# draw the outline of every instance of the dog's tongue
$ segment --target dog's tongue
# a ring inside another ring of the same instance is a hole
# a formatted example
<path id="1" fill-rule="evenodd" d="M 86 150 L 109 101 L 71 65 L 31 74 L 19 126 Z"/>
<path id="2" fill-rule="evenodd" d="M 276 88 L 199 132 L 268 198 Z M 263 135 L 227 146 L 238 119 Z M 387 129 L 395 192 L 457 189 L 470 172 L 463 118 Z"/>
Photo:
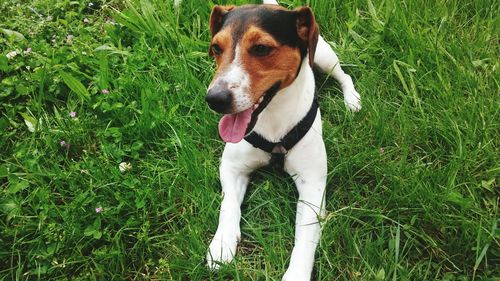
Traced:
<path id="1" fill-rule="evenodd" d="M 220 121 L 218 126 L 220 135 L 224 142 L 238 143 L 244 138 L 246 130 L 251 119 L 252 111 L 253 113 L 252 107 L 246 110 L 239 113 L 233 114 L 227 114 L 222 117 Z"/>

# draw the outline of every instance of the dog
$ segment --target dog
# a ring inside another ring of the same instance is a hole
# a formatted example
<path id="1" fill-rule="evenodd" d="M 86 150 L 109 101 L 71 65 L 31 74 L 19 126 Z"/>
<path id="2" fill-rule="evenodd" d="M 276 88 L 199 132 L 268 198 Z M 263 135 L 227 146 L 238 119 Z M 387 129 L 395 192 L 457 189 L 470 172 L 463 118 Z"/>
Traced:
<path id="1" fill-rule="evenodd" d="M 233 260 L 241 235 L 240 230 L 241 206 L 250 176 L 253 171 L 272 162 L 281 166 L 293 178 L 299 193 L 295 227 L 295 242 L 287 269 L 281 280 L 310 280 L 314 262 L 315 250 L 319 241 L 321 230 L 319 220 L 324 213 L 327 172 L 327 157 L 322 135 L 322 121 L 315 97 L 315 83 L 312 67 L 316 66 L 323 72 L 333 76 L 339 83 L 342 89 L 346 106 L 353 111 L 361 110 L 361 101 L 350 76 L 344 73 L 334 52 L 320 35 L 318 25 L 310 8 L 306 7 L 289 10 L 279 6 L 276 1 L 265 0 L 262 5 L 226 6 L 214 6 L 210 16 L 210 25 L 211 40 L 208 54 L 216 60 L 216 72 L 207 90 L 206 101 L 212 110 L 224 114 L 218 125 L 220 137 L 226 142 L 220 165 L 220 178 L 223 194 L 217 230 L 210 244 L 206 258 L 208 267 L 215 270 Z"/>

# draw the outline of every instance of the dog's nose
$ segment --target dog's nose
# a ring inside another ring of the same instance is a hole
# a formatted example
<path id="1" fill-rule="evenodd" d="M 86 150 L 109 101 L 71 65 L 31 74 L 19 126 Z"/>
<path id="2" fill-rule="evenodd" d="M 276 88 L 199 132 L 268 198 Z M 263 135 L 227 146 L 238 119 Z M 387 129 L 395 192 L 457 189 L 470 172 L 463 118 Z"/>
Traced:
<path id="1" fill-rule="evenodd" d="M 219 89 L 215 88 L 209 90 L 206 96 L 206 101 L 211 109 L 217 112 L 222 113 L 228 113 L 231 111 L 232 107 L 232 101 L 233 99 L 231 91 L 227 89 Z"/>

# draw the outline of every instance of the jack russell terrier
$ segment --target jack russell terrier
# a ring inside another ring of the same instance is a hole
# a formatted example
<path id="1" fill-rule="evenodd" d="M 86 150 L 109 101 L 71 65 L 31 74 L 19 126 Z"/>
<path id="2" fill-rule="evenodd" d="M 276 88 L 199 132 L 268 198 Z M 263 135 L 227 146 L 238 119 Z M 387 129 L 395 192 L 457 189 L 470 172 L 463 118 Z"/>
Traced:
<path id="1" fill-rule="evenodd" d="M 220 166 L 220 178 L 223 195 L 218 226 L 206 256 L 209 268 L 218 269 L 220 265 L 229 263 L 233 260 L 240 237 L 241 206 L 249 179 L 249 175 L 255 170 L 270 163 L 279 164 L 293 178 L 299 193 L 295 227 L 295 243 L 287 270 L 282 280 L 310 280 L 314 262 L 315 250 L 320 238 L 320 228 L 319 219 L 324 213 L 327 172 L 327 157 L 322 135 L 322 125 L 320 113 L 315 97 L 315 83 L 312 66 L 316 66 L 322 71 L 333 76 L 341 85 L 346 106 L 355 112 L 361 108 L 360 97 L 354 87 L 351 77 L 344 73 L 334 52 L 319 34 L 319 29 L 311 9 L 305 6 L 291 11 L 278 6 L 276 1 L 263 0 L 264 5 L 226 6 L 215 6 L 211 12 L 210 21 L 211 43 L 208 53 L 216 59 L 217 70 L 207 92 L 206 101 L 212 110 L 224 114 L 218 126 L 220 136 L 226 143 Z"/>

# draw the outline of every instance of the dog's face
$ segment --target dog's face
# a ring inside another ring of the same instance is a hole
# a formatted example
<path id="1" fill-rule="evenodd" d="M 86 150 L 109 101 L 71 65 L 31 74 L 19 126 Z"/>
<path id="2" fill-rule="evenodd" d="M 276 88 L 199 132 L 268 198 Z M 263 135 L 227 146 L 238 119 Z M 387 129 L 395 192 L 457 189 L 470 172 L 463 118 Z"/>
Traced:
<path id="1" fill-rule="evenodd" d="M 210 19 L 210 29 L 212 37 L 209 52 L 216 60 L 217 68 L 215 75 L 208 89 L 206 99 L 210 107 L 217 112 L 232 115 L 232 121 L 227 126 L 241 126 L 236 137 L 225 139 L 221 128 L 221 135 L 225 141 L 237 142 L 243 137 L 242 133 L 250 121 L 251 114 L 258 106 L 264 95 L 271 89 L 275 91 L 288 86 L 293 82 L 299 71 L 303 59 L 309 54 L 309 60 L 312 65 L 318 37 L 318 29 L 312 11 L 306 7 L 291 11 L 275 5 L 248 5 L 240 7 L 226 6 L 215 6 L 212 11 Z"/>

